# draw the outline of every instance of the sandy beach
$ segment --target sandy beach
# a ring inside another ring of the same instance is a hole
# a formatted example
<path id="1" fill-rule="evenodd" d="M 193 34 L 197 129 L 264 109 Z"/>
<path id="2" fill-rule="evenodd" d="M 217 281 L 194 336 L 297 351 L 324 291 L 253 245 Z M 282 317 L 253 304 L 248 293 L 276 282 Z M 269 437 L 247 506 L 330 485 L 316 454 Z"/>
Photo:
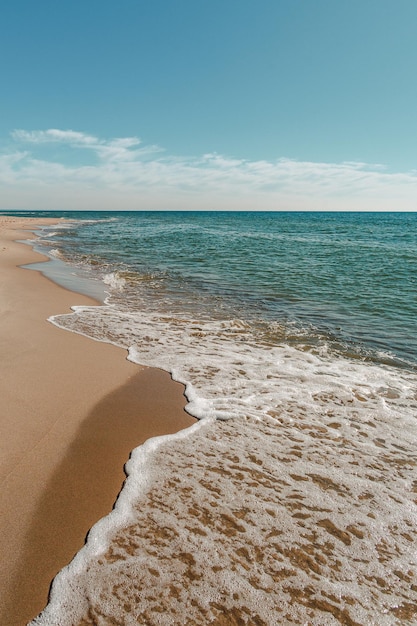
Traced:
<path id="1" fill-rule="evenodd" d="M 123 466 L 133 448 L 152 436 L 170 433 L 191 425 L 195 421 L 184 410 L 183 386 L 172 382 L 168 374 L 159 370 L 141 368 L 127 361 L 125 352 L 118 348 L 58 329 L 47 321 L 48 316 L 67 312 L 73 304 L 95 304 L 92 300 L 59 287 L 38 272 L 21 269 L 20 265 L 42 260 L 30 247 L 15 241 L 32 237 L 31 230 L 49 220 L 24 219 L 0 216 L 0 403 L 1 445 L 0 536 L 0 623 L 4 626 L 22 626 L 39 613 L 46 604 L 51 580 L 82 546 L 89 528 L 111 510 L 124 479 Z"/>

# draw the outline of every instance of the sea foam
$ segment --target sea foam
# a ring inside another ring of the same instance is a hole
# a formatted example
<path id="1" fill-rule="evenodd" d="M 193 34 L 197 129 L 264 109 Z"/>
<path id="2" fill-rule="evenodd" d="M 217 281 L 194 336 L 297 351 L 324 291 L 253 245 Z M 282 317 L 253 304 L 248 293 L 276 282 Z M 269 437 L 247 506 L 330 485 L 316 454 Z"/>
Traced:
<path id="1" fill-rule="evenodd" d="M 126 279 L 117 272 L 111 272 L 103 276 L 103 282 L 110 287 L 115 290 L 122 291 L 126 284 Z"/>
<path id="2" fill-rule="evenodd" d="M 329 352 L 260 343 L 249 325 L 239 320 L 198 321 L 184 316 L 121 310 L 110 302 L 103 307 L 74 307 L 74 313 L 50 318 L 54 325 L 129 349 L 130 360 L 167 370 L 186 386 L 187 410 L 202 420 L 196 426 L 176 435 L 154 440 L 135 450 L 127 466 L 129 477 L 113 512 L 91 530 L 85 549 L 54 580 L 49 606 L 33 625 L 143 624 L 309 624 L 319 626 L 342 624 L 413 624 L 416 617 L 417 565 L 416 446 L 417 375 L 413 372 L 352 359 Z"/>

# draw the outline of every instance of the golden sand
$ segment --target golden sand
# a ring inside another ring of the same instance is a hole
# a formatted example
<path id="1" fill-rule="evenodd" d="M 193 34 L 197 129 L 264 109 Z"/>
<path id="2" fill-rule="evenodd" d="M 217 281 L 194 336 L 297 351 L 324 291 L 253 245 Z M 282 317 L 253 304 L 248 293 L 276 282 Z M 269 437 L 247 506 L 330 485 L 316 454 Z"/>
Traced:
<path id="1" fill-rule="evenodd" d="M 95 304 L 93 300 L 58 287 L 39 272 L 25 270 L 17 266 L 43 259 L 28 246 L 15 241 L 33 237 L 29 231 L 43 224 L 57 221 L 0 216 L 0 421 L 1 427 L 0 448 L 0 554 L 0 623 L 4 626 L 23 626 L 46 605 L 51 580 L 82 546 L 89 528 L 110 511 L 124 480 L 123 466 L 133 448 L 152 436 L 170 433 L 191 425 L 194 421 L 183 409 L 185 403 L 182 386 L 173 382 L 166 372 L 139 367 L 127 361 L 123 350 L 60 330 L 46 321 L 49 316 L 67 312 L 71 305 Z"/>

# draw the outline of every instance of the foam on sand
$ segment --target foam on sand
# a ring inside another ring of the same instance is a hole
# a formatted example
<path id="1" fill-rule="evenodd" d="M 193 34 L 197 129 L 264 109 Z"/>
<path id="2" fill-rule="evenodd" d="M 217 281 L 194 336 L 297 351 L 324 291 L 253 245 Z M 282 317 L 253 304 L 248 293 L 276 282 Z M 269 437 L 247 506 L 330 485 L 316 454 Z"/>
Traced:
<path id="1" fill-rule="evenodd" d="M 166 369 L 186 385 L 187 410 L 203 419 L 199 425 L 175 436 L 152 441 L 135 451 L 128 465 L 129 479 L 114 513 L 92 530 L 85 548 L 54 582 L 50 604 L 33 625 L 138 624 L 246 624 L 377 625 L 412 624 L 417 614 L 416 496 L 417 382 L 416 373 L 324 352 L 320 354 L 282 344 L 273 346 L 257 343 L 248 326 L 238 321 L 205 322 L 147 313 L 122 312 L 113 306 L 98 307 L 75 307 L 74 314 L 52 318 L 57 325 L 129 348 L 132 360 Z"/>

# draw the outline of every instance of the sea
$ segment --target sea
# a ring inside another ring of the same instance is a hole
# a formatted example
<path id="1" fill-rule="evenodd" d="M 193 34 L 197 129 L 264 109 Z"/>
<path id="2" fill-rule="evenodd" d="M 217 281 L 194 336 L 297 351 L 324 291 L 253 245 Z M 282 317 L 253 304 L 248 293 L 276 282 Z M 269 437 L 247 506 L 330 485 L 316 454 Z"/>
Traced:
<path id="1" fill-rule="evenodd" d="M 248 212 L 25 212 L 14 215 L 65 218 L 57 225 L 39 230 L 31 244 L 52 261 L 37 267 L 68 288 L 95 296 L 99 306 L 78 306 L 75 292 L 72 312 L 49 318 L 58 327 L 125 348 L 130 361 L 166 370 L 185 386 L 186 410 L 197 418 L 196 425 L 173 436 L 154 438 L 134 450 L 126 466 L 128 478 L 113 511 L 91 529 L 86 545 L 54 581 L 48 608 L 31 623 L 38 626 L 136 625 L 305 626 L 417 624 L 417 213 Z"/>

